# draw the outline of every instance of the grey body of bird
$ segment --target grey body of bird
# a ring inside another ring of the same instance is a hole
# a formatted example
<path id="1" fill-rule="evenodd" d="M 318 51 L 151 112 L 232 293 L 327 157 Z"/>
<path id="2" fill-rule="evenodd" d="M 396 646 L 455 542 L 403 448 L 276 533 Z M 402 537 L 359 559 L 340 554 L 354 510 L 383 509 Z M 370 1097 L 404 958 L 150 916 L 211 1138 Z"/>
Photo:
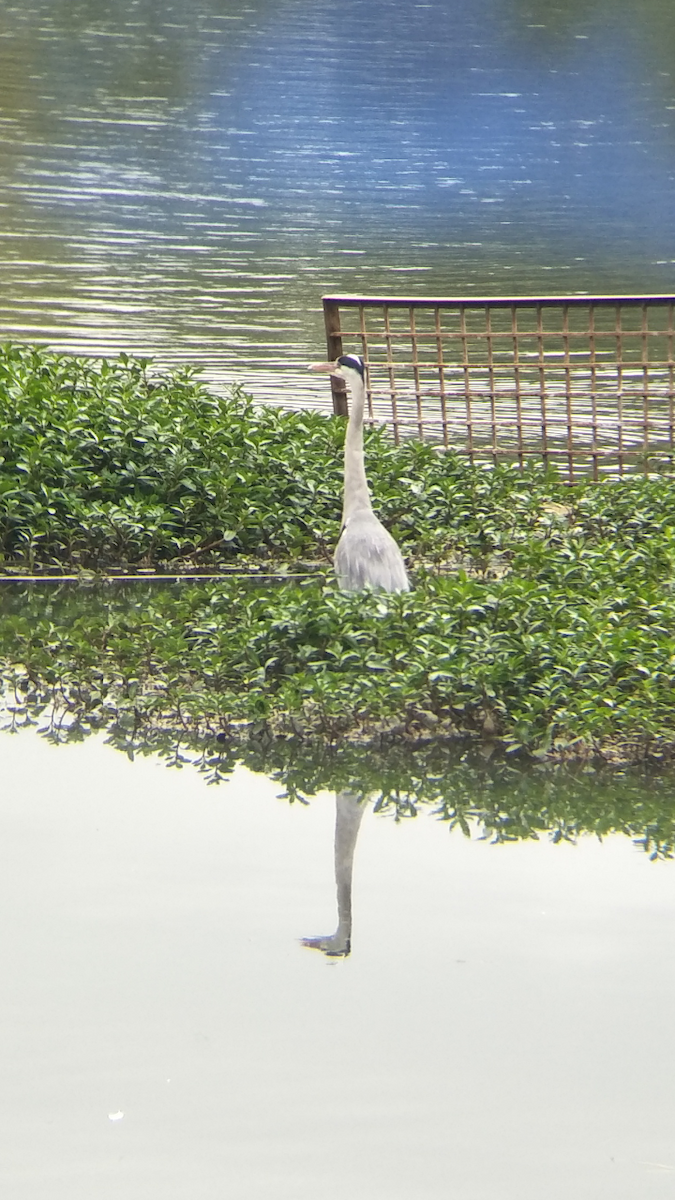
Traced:
<path id="1" fill-rule="evenodd" d="M 401 552 L 395 540 L 378 519 L 373 510 L 365 469 L 363 446 L 363 427 L 365 400 L 365 371 L 363 360 L 355 355 L 343 355 L 333 363 L 316 364 L 312 369 L 327 371 L 346 380 L 350 388 L 352 400 L 345 440 L 344 457 L 344 486 L 342 530 L 335 555 L 335 569 L 340 587 L 347 591 L 358 591 L 368 586 L 388 592 L 409 590 L 410 585 Z"/>
<path id="2" fill-rule="evenodd" d="M 409 582 L 400 550 L 393 537 L 384 527 L 371 509 L 361 509 L 352 513 L 344 522 L 342 531 L 335 553 L 335 570 L 341 589 L 350 591 L 361 590 L 368 586 L 390 592 L 408 590 Z"/>

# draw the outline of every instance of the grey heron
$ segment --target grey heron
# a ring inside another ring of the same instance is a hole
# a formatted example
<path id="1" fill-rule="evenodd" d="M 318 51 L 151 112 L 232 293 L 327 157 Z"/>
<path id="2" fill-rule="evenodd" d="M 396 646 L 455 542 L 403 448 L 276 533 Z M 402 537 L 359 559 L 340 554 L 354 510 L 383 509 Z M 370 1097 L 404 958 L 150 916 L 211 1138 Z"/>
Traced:
<path id="1" fill-rule="evenodd" d="M 365 470 L 363 443 L 363 426 L 366 391 L 364 360 L 356 354 L 345 354 L 333 362 L 313 364 L 310 369 L 327 372 L 348 382 L 352 397 L 344 447 L 344 489 L 341 533 L 335 554 L 335 568 L 340 588 L 346 591 L 358 591 L 368 586 L 388 592 L 409 590 L 410 585 L 401 552 L 396 542 L 374 513 Z"/>

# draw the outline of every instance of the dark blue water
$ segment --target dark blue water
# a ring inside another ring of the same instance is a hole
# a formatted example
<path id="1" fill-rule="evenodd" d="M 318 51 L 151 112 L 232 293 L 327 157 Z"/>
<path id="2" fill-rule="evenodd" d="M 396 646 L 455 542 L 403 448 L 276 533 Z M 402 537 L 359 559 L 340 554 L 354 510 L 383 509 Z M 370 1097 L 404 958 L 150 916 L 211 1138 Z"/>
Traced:
<path id="1" fill-rule="evenodd" d="M 673 291 L 675 254 L 675 80 L 675 12 L 669 0 L 647 0 L 639 6 L 532 0 L 383 0 L 375 6 L 363 0 L 236 4 L 227 0 L 191 0 L 190 5 L 152 0 L 22 0 L 0 12 L 0 335 L 98 354 L 126 349 L 154 356 L 157 362 L 198 361 L 214 383 L 239 379 L 258 396 L 293 403 L 326 398 L 325 382 L 305 378 L 304 364 L 324 352 L 319 298 L 323 292 L 411 294 L 521 294 Z"/>

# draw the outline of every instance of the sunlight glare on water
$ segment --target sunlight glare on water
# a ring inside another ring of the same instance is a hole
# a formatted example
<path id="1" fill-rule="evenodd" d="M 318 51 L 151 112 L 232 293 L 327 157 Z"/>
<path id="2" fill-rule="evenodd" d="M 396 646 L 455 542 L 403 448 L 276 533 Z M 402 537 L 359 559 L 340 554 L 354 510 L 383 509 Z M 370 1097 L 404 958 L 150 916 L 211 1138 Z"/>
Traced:
<path id="1" fill-rule="evenodd" d="M 459 295 L 673 290 L 675 247 L 673 200 L 675 84 L 672 75 L 675 23 L 669 0 L 647 0 L 637 9 L 600 0 L 593 4 L 456 0 L 313 3 L 265 1 L 199 0 L 192 2 L 22 0 L 0 13 L 0 260 L 3 272 L 0 331 L 4 338 L 43 340 L 58 348 L 97 354 L 127 350 L 154 357 L 158 363 L 196 362 L 214 384 L 240 381 L 258 397 L 288 404 L 327 402 L 327 384 L 308 379 L 303 367 L 322 353 L 321 293 L 330 292 Z"/>

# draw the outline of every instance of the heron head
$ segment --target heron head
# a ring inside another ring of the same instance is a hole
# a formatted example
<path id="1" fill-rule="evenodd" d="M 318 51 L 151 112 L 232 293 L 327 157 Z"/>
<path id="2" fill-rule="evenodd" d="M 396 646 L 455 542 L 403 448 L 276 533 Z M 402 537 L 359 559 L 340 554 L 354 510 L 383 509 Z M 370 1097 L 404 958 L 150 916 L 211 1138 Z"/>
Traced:
<path id="1" fill-rule="evenodd" d="M 308 369 L 319 372 L 327 372 L 332 375 L 346 380 L 350 378 L 350 372 L 355 372 L 360 376 L 361 380 L 365 381 L 365 366 L 363 358 L 355 354 L 346 354 L 341 356 L 332 362 L 320 363 L 312 364 Z"/>

